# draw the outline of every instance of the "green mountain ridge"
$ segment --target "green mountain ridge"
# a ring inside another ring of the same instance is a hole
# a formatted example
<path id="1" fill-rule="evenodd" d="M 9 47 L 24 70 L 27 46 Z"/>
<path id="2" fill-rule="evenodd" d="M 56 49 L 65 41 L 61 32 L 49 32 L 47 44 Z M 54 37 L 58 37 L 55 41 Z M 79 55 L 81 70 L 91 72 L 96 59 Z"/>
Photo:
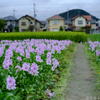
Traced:
<path id="1" fill-rule="evenodd" d="M 68 14 L 68 20 L 70 20 L 74 17 L 78 15 L 91 15 L 93 20 L 94 20 L 98 21 L 100 19 L 92 15 L 84 10 L 80 9 L 73 9 L 66 12 L 62 13 L 61 13 L 58 15 L 64 18 L 66 21 L 67 19 L 67 12 Z"/>

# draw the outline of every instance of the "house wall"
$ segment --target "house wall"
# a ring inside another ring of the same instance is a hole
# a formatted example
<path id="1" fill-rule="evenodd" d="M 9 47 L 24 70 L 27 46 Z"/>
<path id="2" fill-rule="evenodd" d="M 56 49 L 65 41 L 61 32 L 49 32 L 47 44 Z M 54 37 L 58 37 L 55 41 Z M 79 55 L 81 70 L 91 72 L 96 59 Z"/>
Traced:
<path id="1" fill-rule="evenodd" d="M 86 19 L 80 16 L 81 17 L 77 17 L 75 20 L 75 26 L 81 26 L 79 27 L 86 26 Z M 81 21 L 82 19 L 83 23 L 82 24 L 78 24 L 79 19 Z"/>
<path id="2" fill-rule="evenodd" d="M 72 21 L 72 24 L 76 26 L 75 30 L 78 30 L 82 27 L 87 26 L 85 25 L 90 25 L 90 21 L 87 21 L 86 20 L 84 17 L 80 16 L 78 17 Z M 82 21 L 84 23 L 80 24 L 78 23 L 78 21 Z M 88 24 L 86 23 L 88 22 Z"/>
<path id="3" fill-rule="evenodd" d="M 25 18 L 21 18 L 19 21 L 19 31 L 22 32 L 22 29 L 28 29 L 29 27 L 29 21 Z M 26 22 L 26 25 L 22 25 L 22 22 Z"/>
<path id="4" fill-rule="evenodd" d="M 28 19 L 27 19 L 23 17 L 23 19 L 22 17 L 19 21 L 19 31 L 22 32 L 22 29 L 26 29 L 27 30 L 31 24 L 32 25 L 34 25 L 34 20 L 28 17 Z M 35 25 L 36 31 L 40 31 L 40 23 L 38 22 L 35 20 L 35 22 L 37 22 L 37 25 Z M 26 22 L 26 25 L 22 25 L 22 22 Z M 28 20 L 29 18 L 30 20 L 31 21 Z M 31 23 L 32 21 L 32 24 Z"/>
<path id="5" fill-rule="evenodd" d="M 96 29 L 96 24 L 91 24 L 91 28 L 93 29 Z"/>
<path id="6" fill-rule="evenodd" d="M 16 24 L 16 21 L 6 21 L 7 23 L 7 25 L 5 25 L 5 29 L 8 29 L 8 27 L 11 23 L 15 28 Z M 13 24 L 13 22 L 14 22 L 14 23 Z"/>
<path id="7" fill-rule="evenodd" d="M 53 29 L 58 29 L 58 32 L 61 25 L 62 26 L 64 30 L 64 20 L 62 19 L 58 19 L 57 22 L 57 24 L 53 24 L 53 20 L 49 20 L 47 21 L 48 27 L 48 31 L 53 31 Z M 56 20 L 55 18 L 54 20 Z M 50 21 L 50 25 L 49 23 Z"/>

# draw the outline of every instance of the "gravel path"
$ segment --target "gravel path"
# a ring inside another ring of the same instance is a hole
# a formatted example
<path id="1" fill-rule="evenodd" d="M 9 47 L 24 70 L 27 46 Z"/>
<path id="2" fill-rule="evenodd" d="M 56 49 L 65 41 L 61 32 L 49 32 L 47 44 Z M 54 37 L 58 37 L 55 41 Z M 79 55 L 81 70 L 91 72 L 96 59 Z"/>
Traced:
<path id="1" fill-rule="evenodd" d="M 89 62 L 87 58 L 85 53 L 84 46 L 83 44 L 78 44 L 77 47 L 76 53 L 75 53 L 72 65 L 71 74 L 71 79 L 67 89 L 65 92 L 66 96 L 65 94 L 65 100 L 97 100 L 95 96 L 95 88 L 94 84 L 95 80 L 93 74 L 93 72 L 89 64 Z"/>

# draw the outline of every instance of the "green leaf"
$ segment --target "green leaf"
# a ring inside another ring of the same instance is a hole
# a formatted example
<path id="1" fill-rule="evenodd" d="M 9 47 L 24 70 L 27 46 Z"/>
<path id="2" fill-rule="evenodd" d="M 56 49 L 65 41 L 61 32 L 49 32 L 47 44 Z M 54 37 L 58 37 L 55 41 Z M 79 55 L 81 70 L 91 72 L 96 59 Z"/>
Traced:
<path id="1" fill-rule="evenodd" d="M 6 93 L 4 100 L 14 100 L 14 95 L 11 93 Z"/>

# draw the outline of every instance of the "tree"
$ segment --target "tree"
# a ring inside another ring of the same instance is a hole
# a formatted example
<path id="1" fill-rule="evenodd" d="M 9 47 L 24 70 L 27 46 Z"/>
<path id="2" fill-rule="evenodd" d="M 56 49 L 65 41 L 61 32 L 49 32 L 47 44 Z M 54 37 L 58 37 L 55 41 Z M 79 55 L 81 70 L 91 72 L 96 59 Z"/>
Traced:
<path id="1" fill-rule="evenodd" d="M 5 21 L 2 19 L 0 19 L 0 31 L 2 31 L 2 30 L 5 26 Z"/>
<path id="2" fill-rule="evenodd" d="M 15 28 L 15 32 L 19 32 L 19 27 L 17 25 Z"/>
<path id="3" fill-rule="evenodd" d="M 59 31 L 63 31 L 63 27 L 61 25 Z"/>

